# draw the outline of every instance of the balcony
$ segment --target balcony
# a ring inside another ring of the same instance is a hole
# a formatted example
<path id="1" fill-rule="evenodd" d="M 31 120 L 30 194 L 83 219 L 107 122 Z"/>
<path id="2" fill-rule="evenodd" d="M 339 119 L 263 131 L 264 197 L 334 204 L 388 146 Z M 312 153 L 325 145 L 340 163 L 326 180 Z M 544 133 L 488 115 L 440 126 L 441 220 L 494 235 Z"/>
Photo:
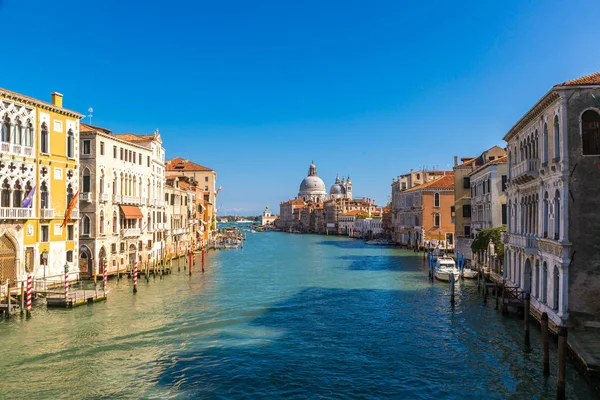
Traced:
<path id="1" fill-rule="evenodd" d="M 106 193 L 101 193 L 100 197 L 100 201 L 102 202 L 106 202 L 110 200 L 110 194 Z"/>
<path id="2" fill-rule="evenodd" d="M 15 144 L 6 142 L 0 142 L 0 153 L 3 154 L 17 156 L 24 156 L 31 157 L 33 154 L 33 148 L 28 146 Z"/>
<path id="3" fill-rule="evenodd" d="M 538 244 L 536 236 L 529 236 L 514 234 L 507 234 L 508 238 L 507 243 L 516 247 L 524 249 L 526 254 L 530 255 L 532 254 L 536 254 L 538 249 Z"/>
<path id="4" fill-rule="evenodd" d="M 40 218 L 43 219 L 53 219 L 54 215 L 54 209 L 41 209 L 40 212 Z"/>
<path id="5" fill-rule="evenodd" d="M 139 205 L 140 203 L 140 197 L 134 196 L 122 196 L 122 203 L 125 204 Z"/>
<path id="6" fill-rule="evenodd" d="M 79 219 L 80 215 L 79 217 L 79 211 L 78 209 L 74 209 L 71 214 L 70 219 L 74 219 L 75 220 Z"/>
<path id="7" fill-rule="evenodd" d="M 30 208 L 4 207 L 0 207 L 0 219 L 12 219 L 16 220 L 23 219 L 30 219 L 33 215 L 33 210 Z M 1 143 L 4 144 L 6 143 Z"/>
<path id="8" fill-rule="evenodd" d="M 512 167 L 511 168 L 511 181 L 517 184 L 523 184 L 538 178 L 539 174 L 539 159 L 527 159 Z"/>
<path id="9" fill-rule="evenodd" d="M 188 229 L 186 228 L 175 228 L 177 229 L 173 229 L 172 233 L 173 235 L 177 235 L 187 233 Z"/>
<path id="10" fill-rule="evenodd" d="M 120 203 L 122 202 L 122 197 L 121 195 L 113 194 L 113 203 L 121 204 Z"/>
<path id="11" fill-rule="evenodd" d="M 80 200 L 82 201 L 91 202 L 92 200 L 92 196 L 90 192 L 85 192 L 80 194 Z"/>
<path id="12" fill-rule="evenodd" d="M 140 236 L 140 229 L 138 228 L 130 228 L 128 229 L 122 229 L 121 232 L 121 236 L 124 238 L 135 237 Z"/>
<path id="13" fill-rule="evenodd" d="M 154 226 L 154 230 L 166 230 L 167 228 L 167 224 L 165 223 L 155 223 Z"/>

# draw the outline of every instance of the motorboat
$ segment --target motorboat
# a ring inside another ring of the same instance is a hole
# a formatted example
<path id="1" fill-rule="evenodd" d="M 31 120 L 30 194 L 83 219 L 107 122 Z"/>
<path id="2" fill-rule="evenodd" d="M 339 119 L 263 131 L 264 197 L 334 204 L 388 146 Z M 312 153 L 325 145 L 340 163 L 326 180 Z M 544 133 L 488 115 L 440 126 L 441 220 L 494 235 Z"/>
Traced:
<path id="1" fill-rule="evenodd" d="M 469 279 L 476 279 L 477 277 L 477 271 L 470 268 L 465 268 L 462 272 L 464 278 Z"/>
<path id="2" fill-rule="evenodd" d="M 435 278 L 441 281 L 450 281 L 451 274 L 454 274 L 454 279 L 456 282 L 459 278 L 459 274 L 460 272 L 456 265 L 455 261 L 450 257 L 444 256 L 440 256 L 437 260 L 435 265 L 434 274 Z"/>

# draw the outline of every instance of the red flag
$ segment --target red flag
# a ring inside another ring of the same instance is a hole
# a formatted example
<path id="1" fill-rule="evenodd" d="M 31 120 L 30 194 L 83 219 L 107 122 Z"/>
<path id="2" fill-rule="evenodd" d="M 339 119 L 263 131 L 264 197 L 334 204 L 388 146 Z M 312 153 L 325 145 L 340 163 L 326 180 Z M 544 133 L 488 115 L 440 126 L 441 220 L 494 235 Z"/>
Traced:
<path id="1" fill-rule="evenodd" d="M 64 220 L 61 226 L 61 229 L 65 227 L 69 221 L 72 213 L 72 211 L 75 207 L 77 203 L 77 199 L 79 194 L 79 191 L 77 191 L 73 198 L 71 200 L 66 211 Z"/>

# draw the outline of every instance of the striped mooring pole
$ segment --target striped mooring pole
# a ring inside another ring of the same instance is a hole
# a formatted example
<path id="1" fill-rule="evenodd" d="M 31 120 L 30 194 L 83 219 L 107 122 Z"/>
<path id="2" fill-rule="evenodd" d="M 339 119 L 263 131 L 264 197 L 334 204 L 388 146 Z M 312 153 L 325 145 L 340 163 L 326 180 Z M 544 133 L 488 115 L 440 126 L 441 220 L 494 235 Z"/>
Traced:
<path id="1" fill-rule="evenodd" d="M 137 289 L 138 271 L 138 262 L 136 261 L 134 262 L 133 281 L 133 293 L 137 293 Z"/>
<path id="2" fill-rule="evenodd" d="M 66 263 L 64 268 L 65 272 L 65 301 L 68 301 L 69 291 L 69 274 L 68 276 L 69 269 L 67 264 Z"/>
<path id="3" fill-rule="evenodd" d="M 26 298 L 26 315 L 28 319 L 31 315 L 32 303 L 32 293 L 33 279 L 33 275 L 28 273 L 27 277 Z"/>
<path id="4" fill-rule="evenodd" d="M 106 295 L 107 285 L 107 262 L 106 257 L 103 262 L 103 287 L 104 295 Z"/>

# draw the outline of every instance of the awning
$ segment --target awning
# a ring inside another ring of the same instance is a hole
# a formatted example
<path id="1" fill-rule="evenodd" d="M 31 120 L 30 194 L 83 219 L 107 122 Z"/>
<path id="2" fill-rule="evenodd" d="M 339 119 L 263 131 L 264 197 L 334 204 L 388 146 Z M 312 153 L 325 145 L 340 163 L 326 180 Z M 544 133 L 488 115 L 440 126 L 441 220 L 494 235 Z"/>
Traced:
<path id="1" fill-rule="evenodd" d="M 120 208 L 126 219 L 142 219 L 143 215 L 139 207 L 135 206 L 130 206 L 120 205 Z"/>

